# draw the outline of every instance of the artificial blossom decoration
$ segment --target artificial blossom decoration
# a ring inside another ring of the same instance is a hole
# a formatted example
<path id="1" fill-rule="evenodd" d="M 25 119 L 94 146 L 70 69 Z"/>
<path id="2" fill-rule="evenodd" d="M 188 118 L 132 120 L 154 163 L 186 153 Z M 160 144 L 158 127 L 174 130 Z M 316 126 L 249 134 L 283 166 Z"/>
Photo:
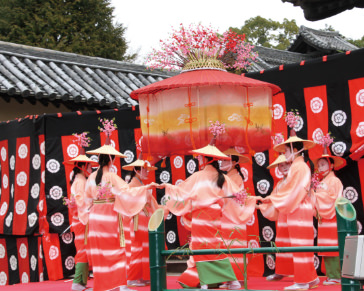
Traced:
<path id="1" fill-rule="evenodd" d="M 213 134 L 214 137 L 218 137 L 220 135 L 225 133 L 226 131 L 225 124 L 218 121 L 212 122 L 214 121 L 209 121 L 210 125 L 209 127 L 209 131 Z"/>
<path id="2" fill-rule="evenodd" d="M 87 137 L 88 132 L 84 132 L 80 134 L 78 134 L 74 133 L 73 136 L 75 136 L 76 140 L 73 140 L 78 143 L 78 144 L 81 148 L 85 148 L 90 146 L 91 138 L 89 137 Z"/>
<path id="3" fill-rule="evenodd" d="M 251 195 L 246 191 L 248 190 L 244 189 L 242 190 L 237 193 L 233 194 L 234 198 L 233 199 L 240 205 L 245 205 L 247 197 Z"/>
<path id="4" fill-rule="evenodd" d="M 333 142 L 334 138 L 332 136 L 331 138 L 331 133 L 330 132 L 325 135 L 322 135 L 321 139 L 318 140 L 317 143 L 318 144 L 322 146 L 324 148 L 329 147 Z"/>
<path id="5" fill-rule="evenodd" d="M 273 145 L 277 145 L 283 143 L 284 141 L 284 137 L 282 133 L 279 133 L 275 134 L 275 136 L 272 136 Z"/>
<path id="6" fill-rule="evenodd" d="M 321 184 L 322 177 L 321 176 L 317 170 L 313 173 L 311 180 L 311 188 L 315 193 L 316 191 Z"/>
<path id="7" fill-rule="evenodd" d="M 114 197 L 114 196 L 111 190 L 112 188 L 112 186 L 110 182 L 106 182 L 106 183 L 102 185 L 100 183 L 97 187 L 97 193 L 98 191 L 97 198 L 98 199 L 109 199 Z"/>
<path id="8" fill-rule="evenodd" d="M 285 115 L 285 120 L 288 126 L 292 129 L 298 125 L 300 118 L 300 116 L 298 110 L 293 110 L 289 112 L 286 112 Z"/>
<path id="9" fill-rule="evenodd" d="M 70 196 L 71 199 L 66 198 L 68 197 L 63 197 L 63 204 L 70 208 L 72 208 L 76 207 L 76 203 L 74 195 L 71 194 L 71 198 Z"/>
<path id="10" fill-rule="evenodd" d="M 189 69 L 194 69 L 186 64 L 193 62 L 208 66 L 214 64 L 222 69 L 244 70 L 250 66 L 252 62 L 256 60 L 257 53 L 252 50 L 254 46 L 245 41 L 245 35 L 240 35 L 230 30 L 220 34 L 210 26 L 206 27 L 201 24 L 190 24 L 187 28 L 181 23 L 179 29 L 172 29 L 172 32 L 166 41 L 160 40 L 160 50 L 154 49 L 147 57 L 146 63 L 150 69 L 164 69 L 168 70 Z"/>
<path id="11" fill-rule="evenodd" d="M 105 118 L 103 119 L 99 119 L 103 126 L 104 127 L 100 127 L 99 125 L 98 129 L 102 132 L 103 132 L 108 136 L 110 137 L 113 131 L 117 129 L 117 125 L 115 123 L 115 118 L 114 118 L 111 120 Z"/>

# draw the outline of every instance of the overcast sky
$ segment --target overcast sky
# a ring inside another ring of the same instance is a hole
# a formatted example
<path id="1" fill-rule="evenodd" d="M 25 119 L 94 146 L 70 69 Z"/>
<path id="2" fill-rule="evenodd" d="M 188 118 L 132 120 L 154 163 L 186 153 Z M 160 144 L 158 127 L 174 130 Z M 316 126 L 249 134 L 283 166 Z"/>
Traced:
<path id="1" fill-rule="evenodd" d="M 298 26 L 302 25 L 316 29 L 320 29 L 325 28 L 325 24 L 330 25 L 336 30 L 348 38 L 359 39 L 364 35 L 364 9 L 356 8 L 326 19 L 314 22 L 308 21 L 304 18 L 303 10 L 299 7 L 295 7 L 290 3 L 284 3 L 280 0 L 184 0 L 180 1 L 172 0 L 111 0 L 111 5 L 115 7 L 115 20 L 127 27 L 126 38 L 132 51 L 140 50 L 139 54 L 143 56 L 150 52 L 152 48 L 158 48 L 160 39 L 166 39 L 171 31 L 172 26 L 178 29 L 180 22 L 186 26 L 192 23 L 200 23 L 204 25 L 211 25 L 221 33 L 230 27 L 241 27 L 247 19 L 260 15 L 262 17 L 282 22 L 283 18 L 291 19 L 295 19 Z"/>

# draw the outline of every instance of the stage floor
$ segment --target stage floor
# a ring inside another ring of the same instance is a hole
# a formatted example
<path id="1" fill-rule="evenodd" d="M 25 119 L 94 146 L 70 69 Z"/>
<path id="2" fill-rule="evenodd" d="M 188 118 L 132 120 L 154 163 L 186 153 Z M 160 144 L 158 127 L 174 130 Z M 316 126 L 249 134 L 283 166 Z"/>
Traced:
<path id="1" fill-rule="evenodd" d="M 36 283 L 20 284 L 13 285 L 9 286 L 2 286 L 0 291 L 8 291 L 6 290 L 17 291 L 33 290 L 42 291 L 59 291 L 70 290 L 72 281 L 68 280 L 61 280 L 59 281 L 48 281 Z M 289 277 L 277 282 L 268 282 L 262 277 L 253 277 L 248 279 L 248 290 L 283 290 L 284 287 L 293 284 L 293 278 Z M 314 289 L 316 291 L 341 291 L 341 285 L 331 286 L 326 286 L 322 285 L 322 281 L 324 281 L 326 277 L 320 277 L 321 283 L 318 288 Z M 176 289 L 180 288 L 179 284 L 176 282 L 177 276 L 167 276 L 167 289 Z M 151 287 L 134 287 L 132 288 L 138 291 L 149 291 Z M 89 282 L 88 286 L 93 286 L 93 281 L 92 278 Z"/>

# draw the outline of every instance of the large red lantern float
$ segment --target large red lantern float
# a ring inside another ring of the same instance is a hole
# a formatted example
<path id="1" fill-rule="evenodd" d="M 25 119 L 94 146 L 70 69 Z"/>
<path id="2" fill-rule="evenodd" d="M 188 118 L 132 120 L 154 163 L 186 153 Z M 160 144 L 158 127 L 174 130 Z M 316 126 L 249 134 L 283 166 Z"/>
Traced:
<path id="1" fill-rule="evenodd" d="M 252 154 L 256 151 L 263 151 L 269 149 L 271 142 L 271 117 L 272 95 L 281 91 L 278 86 L 239 75 L 227 72 L 222 62 L 217 58 L 201 58 L 201 45 L 199 45 L 198 53 L 200 57 L 190 59 L 183 66 L 182 72 L 178 75 L 133 91 L 130 96 L 139 101 L 141 128 L 143 136 L 142 143 L 143 152 L 147 152 L 151 155 L 165 156 L 175 154 L 187 154 L 190 150 L 203 147 L 210 142 L 209 126 L 211 122 L 218 120 L 226 125 L 226 133 L 218 138 L 216 145 L 219 149 L 224 150 L 234 146 L 242 153 L 248 153 Z"/>

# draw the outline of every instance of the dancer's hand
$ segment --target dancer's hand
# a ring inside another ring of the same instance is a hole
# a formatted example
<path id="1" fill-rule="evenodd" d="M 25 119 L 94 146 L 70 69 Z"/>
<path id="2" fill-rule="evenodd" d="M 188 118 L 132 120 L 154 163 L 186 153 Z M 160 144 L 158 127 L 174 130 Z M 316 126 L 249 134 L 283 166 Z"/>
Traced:
<path id="1" fill-rule="evenodd" d="M 266 197 L 261 200 L 259 200 L 263 203 L 270 203 L 271 202 L 271 198 L 269 197 L 270 196 Z"/>
<path id="2" fill-rule="evenodd" d="M 159 189 L 163 189 L 167 186 L 166 185 L 165 183 L 161 184 L 157 184 L 156 188 Z"/>
<path id="3" fill-rule="evenodd" d="M 151 183 L 146 186 L 148 190 L 149 189 L 158 188 L 159 184 L 158 184 L 154 182 Z"/>

